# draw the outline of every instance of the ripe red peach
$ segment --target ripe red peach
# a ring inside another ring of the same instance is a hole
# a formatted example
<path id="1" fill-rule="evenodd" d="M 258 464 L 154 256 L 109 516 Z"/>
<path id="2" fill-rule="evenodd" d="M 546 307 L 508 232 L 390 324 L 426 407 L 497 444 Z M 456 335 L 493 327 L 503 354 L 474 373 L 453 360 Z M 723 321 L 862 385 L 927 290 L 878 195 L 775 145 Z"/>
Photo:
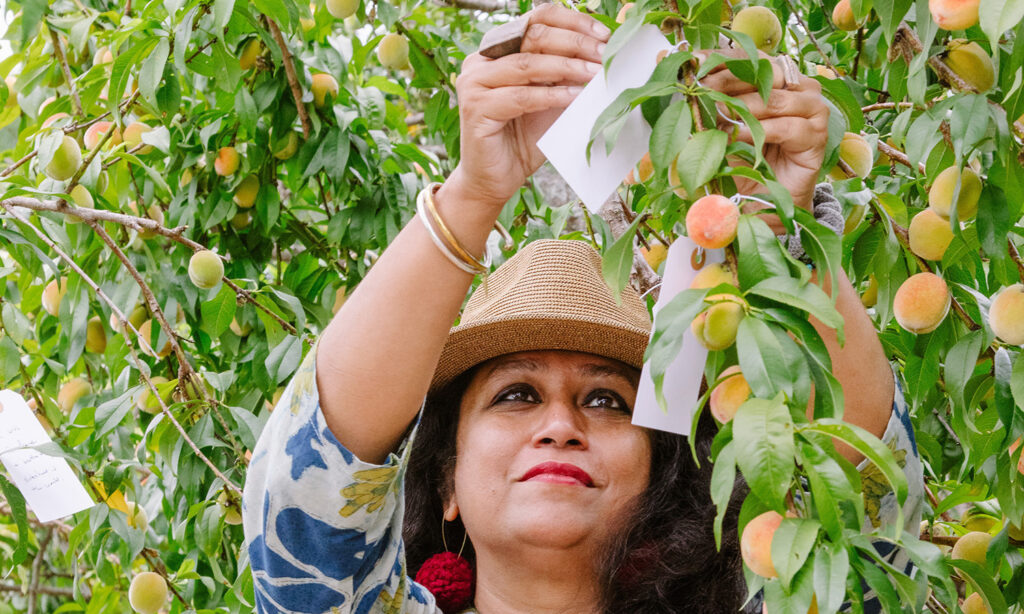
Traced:
<path id="1" fill-rule="evenodd" d="M 908 238 L 911 251 L 923 259 L 940 261 L 954 237 L 949 220 L 941 217 L 932 208 L 927 208 L 916 214 L 912 220 L 908 229 Z"/>
<path id="2" fill-rule="evenodd" d="M 864 178 L 869 174 L 873 164 L 874 156 L 874 151 L 865 139 L 859 134 L 848 132 L 843 136 L 839 146 L 839 158 L 850 167 L 857 177 Z M 840 180 L 848 178 L 845 173 L 838 165 L 829 172 L 830 177 L 836 180 Z"/>
<path id="3" fill-rule="evenodd" d="M 898 324 L 910 333 L 922 334 L 935 330 L 945 317 L 950 307 L 951 297 L 946 283 L 941 277 L 929 272 L 922 272 L 911 276 L 901 284 L 894 297 L 893 312 Z"/>
<path id="4" fill-rule="evenodd" d="M 715 249 L 722 248 L 728 245 L 735 239 L 739 220 L 739 207 L 729 199 L 717 194 L 712 194 L 699 199 L 692 204 L 686 215 L 685 222 L 687 233 L 690 239 L 699 246 L 708 249 Z"/>
<path id="5" fill-rule="evenodd" d="M 739 407 L 750 397 L 751 389 L 738 366 L 730 366 L 721 373 L 720 378 L 725 378 L 710 392 L 709 405 L 712 415 L 721 423 L 729 422 L 734 416 Z"/>
<path id="6" fill-rule="evenodd" d="M 841 0 L 836 5 L 832 14 L 832 20 L 836 27 L 845 31 L 852 31 L 858 29 L 858 24 L 854 14 L 849 0 Z"/>
<path id="7" fill-rule="evenodd" d="M 982 189 L 981 179 L 973 169 L 965 167 L 962 172 L 955 166 L 950 166 L 939 173 L 929 189 L 928 198 L 930 208 L 944 218 L 949 219 L 952 210 L 953 196 L 959 181 L 960 189 L 957 199 L 957 216 L 961 222 L 972 218 L 977 214 L 978 204 Z"/>
<path id="8" fill-rule="evenodd" d="M 741 554 L 744 562 L 751 571 L 765 578 L 774 578 L 778 575 L 771 558 L 771 543 L 775 532 L 781 524 L 783 516 L 773 510 L 761 514 L 750 520 L 743 530 L 741 538 Z"/>
<path id="9" fill-rule="evenodd" d="M 980 0 L 929 0 L 929 9 L 934 22 L 941 28 L 947 30 L 964 30 L 978 23 L 979 19 L 979 8 Z"/>
<path id="10" fill-rule="evenodd" d="M 234 174 L 238 170 L 240 163 L 240 159 L 237 150 L 233 147 L 221 147 L 214 162 L 215 173 L 221 176 L 226 176 Z"/>
<path id="11" fill-rule="evenodd" d="M 1024 345 L 1024 284 L 1018 283 L 1002 288 L 992 301 L 989 314 L 991 328 L 998 338 L 1006 343 L 1014 345 Z"/>

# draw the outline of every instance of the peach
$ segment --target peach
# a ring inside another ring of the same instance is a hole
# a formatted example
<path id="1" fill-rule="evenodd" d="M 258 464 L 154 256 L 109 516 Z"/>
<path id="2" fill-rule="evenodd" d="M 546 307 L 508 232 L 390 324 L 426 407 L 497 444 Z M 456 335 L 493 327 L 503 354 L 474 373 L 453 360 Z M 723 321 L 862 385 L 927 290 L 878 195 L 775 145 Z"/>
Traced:
<path id="1" fill-rule="evenodd" d="M 194 285 L 198 288 L 208 290 L 217 287 L 220 283 L 224 273 L 224 265 L 220 258 L 213 252 L 209 250 L 201 250 L 194 253 L 190 260 L 188 271 L 189 276 Z"/>
<path id="2" fill-rule="evenodd" d="M 662 244 L 658 243 L 651 243 L 650 249 L 641 247 L 641 252 L 649 265 L 654 271 L 657 271 L 666 258 L 667 254 L 668 248 Z"/>
<path id="3" fill-rule="evenodd" d="M 243 46 L 239 58 L 239 65 L 242 71 L 247 71 L 255 66 L 257 59 L 261 55 L 263 48 L 260 38 L 257 36 L 247 40 Z"/>
<path id="4" fill-rule="evenodd" d="M 929 190 L 928 197 L 930 208 L 944 218 L 949 219 L 951 213 L 954 193 L 959 182 L 960 186 L 957 201 L 957 216 L 961 222 L 972 218 L 977 214 L 979 200 L 982 189 L 982 182 L 976 172 L 967 166 L 962 172 L 955 166 L 950 166 L 937 175 Z"/>
<path id="5" fill-rule="evenodd" d="M 102 65 L 111 63 L 115 60 L 110 48 L 105 46 L 98 48 L 93 60 L 93 65 Z"/>
<path id="6" fill-rule="evenodd" d="M 917 334 L 927 333 L 935 330 L 945 317 L 950 307 L 951 297 L 946 283 L 941 277 L 929 272 L 921 272 L 910 277 L 901 284 L 894 297 L 893 310 L 894 316 L 901 327 L 910 332 Z"/>
<path id="7" fill-rule="evenodd" d="M 76 377 L 65 383 L 58 392 L 57 403 L 59 407 L 65 414 L 69 414 L 80 399 L 92 393 L 92 387 L 89 382 L 80 377 Z"/>
<path id="8" fill-rule="evenodd" d="M 234 317 L 229 326 L 230 330 L 235 334 L 240 337 L 244 337 L 248 335 L 252 330 L 252 326 L 247 323 L 243 325 L 238 322 Z"/>
<path id="9" fill-rule="evenodd" d="M 152 345 L 154 342 L 152 335 L 153 320 L 151 319 L 146 321 L 138 327 L 139 335 L 144 339 L 146 343 L 143 347 L 143 352 L 150 356 L 161 359 L 165 358 L 172 352 L 172 347 L 169 338 L 158 352 Z"/>
<path id="10" fill-rule="evenodd" d="M 628 185 L 633 185 L 639 183 L 645 182 L 651 178 L 654 171 L 653 164 L 648 151 L 643 157 L 629 173 L 624 183 Z"/>
<path id="11" fill-rule="evenodd" d="M 995 335 L 1005 343 L 1016 345 L 1024 345 L 1024 285 L 1017 283 L 1001 289 L 992 301 L 989 314 L 990 318 L 990 325 Z"/>
<path id="12" fill-rule="evenodd" d="M 69 194 L 70 199 L 76 207 L 90 209 L 94 209 L 94 200 L 91 194 L 87 188 L 80 184 L 76 184 Z M 66 216 L 66 221 L 71 224 L 81 223 L 81 219 L 73 215 Z"/>
<path id="13" fill-rule="evenodd" d="M 616 22 L 620 24 L 624 23 L 626 19 L 626 15 L 629 10 L 634 6 L 634 2 L 627 2 L 621 6 L 616 16 Z"/>
<path id="14" fill-rule="evenodd" d="M 226 176 L 234 174 L 238 170 L 240 163 L 240 158 L 237 151 L 233 146 L 219 148 L 214 164 L 215 173 L 221 176 Z"/>
<path id="15" fill-rule="evenodd" d="M 4 108 L 9 109 L 17 107 L 18 103 L 18 96 L 15 87 L 16 80 L 15 77 L 8 75 L 4 79 L 8 92 L 8 96 L 6 100 Z"/>
<path id="16" fill-rule="evenodd" d="M 107 121 L 98 121 L 88 127 L 83 138 L 84 143 L 87 149 L 91 150 L 96 148 L 102 138 L 112 127 L 114 123 Z M 108 147 L 117 145 L 122 142 L 122 137 L 120 131 L 115 127 L 113 133 L 107 143 Z"/>
<path id="17" fill-rule="evenodd" d="M 55 317 L 59 316 L 60 305 L 67 291 L 67 277 L 61 277 L 59 281 L 55 280 L 51 280 L 44 289 L 41 299 L 42 306 L 46 312 Z"/>
<path id="18" fill-rule="evenodd" d="M 978 43 L 961 39 L 951 41 L 948 45 L 945 58 L 946 65 L 962 79 L 978 91 L 983 93 L 992 88 L 996 80 L 995 68 L 991 58 Z"/>
<path id="19" fill-rule="evenodd" d="M 251 224 L 252 218 L 251 214 L 247 211 L 242 211 L 233 216 L 230 223 L 233 228 L 238 231 L 243 230 Z"/>
<path id="20" fill-rule="evenodd" d="M 106 331 L 99 316 L 94 316 L 88 320 L 87 326 L 85 349 L 89 352 L 101 354 L 106 351 L 107 343 Z"/>
<path id="21" fill-rule="evenodd" d="M 733 31 L 744 33 L 752 39 L 759 50 L 769 54 L 774 53 L 780 42 L 783 34 L 781 22 L 774 12 L 764 6 L 749 6 L 739 11 L 734 17 L 731 27 Z"/>
<path id="22" fill-rule="evenodd" d="M 218 497 L 217 502 L 221 509 L 226 524 L 236 526 L 242 524 L 241 504 L 237 497 L 230 494 L 225 489 Z"/>
<path id="23" fill-rule="evenodd" d="M 908 228 L 909 245 L 912 252 L 925 260 L 940 261 L 954 237 L 949 220 L 941 217 L 932 208 L 927 208 L 915 215 Z"/>
<path id="24" fill-rule="evenodd" d="M 712 414 L 720 423 L 727 423 L 732 419 L 740 406 L 750 397 L 751 389 L 738 366 L 730 366 L 722 372 L 720 376 L 721 382 L 712 390 L 709 400 L 709 406 Z"/>
<path id="25" fill-rule="evenodd" d="M 254 175 L 250 174 L 244 178 L 236 188 L 233 197 L 234 202 L 241 208 L 251 208 L 255 202 L 259 191 L 260 185 L 258 178 Z"/>
<path id="26" fill-rule="evenodd" d="M 82 154 L 81 149 L 77 141 L 66 134 L 45 169 L 46 175 L 53 179 L 60 181 L 65 181 L 74 176 L 82 163 Z"/>
<path id="27" fill-rule="evenodd" d="M 979 8 L 980 0 L 929 0 L 929 9 L 934 22 L 941 28 L 947 30 L 964 30 L 978 23 L 979 19 Z"/>
<path id="28" fill-rule="evenodd" d="M 137 305 L 126 315 L 130 324 L 137 330 L 148 318 L 148 312 L 145 307 L 141 305 Z M 118 317 L 112 313 L 109 322 L 111 329 L 119 333 L 123 334 L 124 330 Z"/>
<path id="29" fill-rule="evenodd" d="M 143 144 L 142 135 L 153 130 L 152 127 L 141 122 L 134 122 L 125 127 L 122 138 L 128 149 L 131 150 Z M 153 151 L 153 145 L 147 145 L 135 152 L 141 155 L 147 154 Z"/>
<path id="30" fill-rule="evenodd" d="M 322 107 L 326 104 L 328 94 L 333 101 L 337 96 L 339 89 L 339 85 L 336 79 L 331 75 L 324 73 L 314 73 L 311 78 L 311 88 L 314 99 L 314 103 L 317 108 Z"/>
<path id="31" fill-rule="evenodd" d="M 864 178 L 869 174 L 873 164 L 874 156 L 874 151 L 868 143 L 861 135 L 846 131 L 839 145 L 839 158 L 851 168 L 857 177 Z M 845 173 L 838 165 L 830 171 L 829 175 L 832 179 L 839 180 L 848 178 Z"/>
<path id="32" fill-rule="evenodd" d="M 131 581 L 128 592 L 129 602 L 133 610 L 139 614 L 157 614 L 164 605 L 168 597 L 168 587 L 163 577 L 156 573 L 147 571 L 139 573 Z"/>
<path id="33" fill-rule="evenodd" d="M 285 160 L 289 159 L 297 152 L 299 144 L 299 137 L 297 133 L 293 132 L 289 132 L 288 136 L 282 139 L 277 144 L 278 148 L 274 152 L 273 156 L 279 160 Z"/>
<path id="34" fill-rule="evenodd" d="M 960 537 L 953 547 L 951 554 L 951 559 L 960 559 L 972 561 L 984 567 L 986 563 L 986 553 L 992 537 L 988 532 L 972 531 Z"/>
<path id="35" fill-rule="evenodd" d="M 832 20 L 836 27 L 845 31 L 852 31 L 857 29 L 859 25 L 855 17 L 849 0 L 841 0 L 836 5 L 832 14 Z"/>
<path id="36" fill-rule="evenodd" d="M 156 202 L 147 209 L 145 217 L 156 222 L 162 226 L 165 222 L 164 212 Z M 146 240 L 156 237 L 159 233 L 154 230 L 145 229 L 138 232 L 138 238 Z M 128 206 L 131 214 L 140 217 L 137 201 L 131 201 Z"/>
<path id="37" fill-rule="evenodd" d="M 699 199 L 692 204 L 686 214 L 685 223 L 688 237 L 698 245 L 706 249 L 712 249 L 723 248 L 734 240 L 736 235 L 739 217 L 739 209 L 735 203 L 721 195 L 713 194 Z"/>
<path id="38" fill-rule="evenodd" d="M 717 301 L 696 317 L 691 325 L 691 330 L 699 343 L 709 350 L 725 350 L 735 342 L 739 324 L 746 314 L 746 304 L 743 299 L 733 295 L 722 294 L 707 298 L 708 302 Z"/>
<path id="39" fill-rule="evenodd" d="M 741 538 L 741 554 L 744 562 L 751 571 L 765 578 L 774 578 L 778 575 L 771 558 L 771 543 L 775 532 L 781 524 L 783 516 L 773 510 L 761 514 L 750 520 L 743 530 Z"/>
<path id="40" fill-rule="evenodd" d="M 139 529 L 143 531 L 147 531 L 149 524 L 148 515 L 143 507 L 135 502 L 127 500 L 125 501 L 126 509 L 127 521 L 130 527 L 135 529 Z"/>
<path id="41" fill-rule="evenodd" d="M 962 607 L 964 614 L 992 614 L 987 604 L 984 600 L 980 593 L 975 592 L 968 596 L 964 601 Z"/>
<path id="42" fill-rule="evenodd" d="M 712 288 L 724 283 L 736 286 L 735 278 L 731 269 L 726 263 L 715 263 L 706 266 L 700 270 L 691 282 L 690 289 L 699 289 Z"/>
<path id="43" fill-rule="evenodd" d="M 152 414 L 156 414 L 161 412 L 161 406 L 159 401 L 152 393 L 147 385 L 142 388 L 135 396 L 135 405 L 141 411 Z M 159 392 L 161 385 L 169 382 L 168 379 L 162 376 L 154 376 L 150 379 Z M 169 393 L 161 397 L 165 404 L 171 400 Z"/>
<path id="44" fill-rule="evenodd" d="M 403 69 L 408 67 L 409 47 L 408 41 L 403 35 L 396 33 L 389 33 L 383 37 L 377 48 L 377 55 L 378 59 L 383 66 L 390 69 Z"/>
<path id="45" fill-rule="evenodd" d="M 358 8 L 359 4 L 359 0 L 326 0 L 325 4 L 328 11 L 332 16 L 338 19 L 344 19 L 354 14 Z"/>

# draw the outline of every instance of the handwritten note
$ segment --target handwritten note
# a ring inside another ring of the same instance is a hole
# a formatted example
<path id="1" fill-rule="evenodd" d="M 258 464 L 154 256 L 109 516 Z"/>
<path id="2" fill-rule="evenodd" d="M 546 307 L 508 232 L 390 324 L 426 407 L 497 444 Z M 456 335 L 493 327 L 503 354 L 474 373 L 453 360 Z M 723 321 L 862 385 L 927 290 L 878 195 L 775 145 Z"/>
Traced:
<path id="1" fill-rule="evenodd" d="M 673 48 L 671 44 L 656 26 L 649 25 L 642 28 L 616 55 L 607 72 L 599 72 L 538 141 L 538 147 L 589 209 L 596 213 L 633 167 L 648 150 L 651 130 L 638 107 L 630 113 L 611 153 L 607 155 L 604 139 L 598 138 L 591 149 L 591 163 L 587 164 L 586 151 L 592 128 L 599 115 L 626 89 L 643 85 L 654 71 L 659 51 Z"/>
<path id="2" fill-rule="evenodd" d="M 645 364 L 642 371 L 632 421 L 636 425 L 689 436 L 693 416 L 699 396 L 700 387 L 708 352 L 696 339 L 688 327 L 683 336 L 682 348 L 676 358 L 668 367 L 664 376 L 663 391 L 667 404 L 667 411 L 658 403 L 649 365 Z M 666 259 L 664 275 L 658 301 L 654 308 L 655 314 L 668 302 L 680 292 L 688 289 L 700 269 L 714 263 L 724 261 L 724 250 L 705 251 L 703 261 L 698 268 L 694 268 L 692 258 L 697 246 L 686 237 L 680 236 L 670 246 Z"/>
<path id="3" fill-rule="evenodd" d="M 30 447 L 51 442 L 50 438 L 23 398 L 11 390 L 0 390 L 0 461 L 10 474 L 11 480 L 24 496 L 28 505 L 40 522 L 47 522 L 67 516 L 91 507 L 94 503 L 65 459 L 43 454 Z"/>

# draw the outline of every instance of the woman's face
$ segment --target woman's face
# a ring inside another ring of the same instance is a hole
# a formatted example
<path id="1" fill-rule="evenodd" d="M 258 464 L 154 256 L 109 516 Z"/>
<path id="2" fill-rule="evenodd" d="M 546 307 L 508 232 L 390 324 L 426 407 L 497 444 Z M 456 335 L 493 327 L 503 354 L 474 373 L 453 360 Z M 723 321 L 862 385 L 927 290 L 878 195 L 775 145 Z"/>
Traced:
<path id="1" fill-rule="evenodd" d="M 625 364 L 591 354 L 565 351 L 530 351 L 501 356 L 480 365 L 462 398 L 457 435 L 457 457 L 452 498 L 476 548 L 526 545 L 548 548 L 599 547 L 648 484 L 651 450 L 647 432 L 631 424 L 631 413 L 636 395 L 639 372 Z M 449 504 L 447 515 L 451 520 L 457 509 Z"/>

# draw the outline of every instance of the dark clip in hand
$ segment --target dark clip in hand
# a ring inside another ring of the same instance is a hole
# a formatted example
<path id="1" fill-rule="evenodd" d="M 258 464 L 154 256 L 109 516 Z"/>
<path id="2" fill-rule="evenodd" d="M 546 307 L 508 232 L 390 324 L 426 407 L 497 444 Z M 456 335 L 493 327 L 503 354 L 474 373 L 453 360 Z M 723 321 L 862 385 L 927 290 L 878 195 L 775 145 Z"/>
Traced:
<path id="1" fill-rule="evenodd" d="M 496 27 L 486 32 L 481 41 L 479 53 L 488 58 L 497 59 L 520 51 L 523 39 L 530 20 L 526 14 L 511 21 Z"/>

